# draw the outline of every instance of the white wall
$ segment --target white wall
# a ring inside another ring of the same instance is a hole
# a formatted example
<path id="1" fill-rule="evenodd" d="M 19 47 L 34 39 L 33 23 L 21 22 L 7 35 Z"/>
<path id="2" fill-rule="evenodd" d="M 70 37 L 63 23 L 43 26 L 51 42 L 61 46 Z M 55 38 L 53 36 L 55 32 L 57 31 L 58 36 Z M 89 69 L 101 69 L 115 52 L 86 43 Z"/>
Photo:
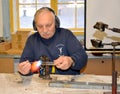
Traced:
<path id="1" fill-rule="evenodd" d="M 87 1 L 86 8 L 86 48 L 89 49 L 95 49 L 97 48 L 93 48 L 93 47 L 90 40 L 93 39 L 97 39 L 102 40 L 102 42 L 106 43 L 117 42 L 115 41 L 120 42 L 120 33 L 116 33 L 106 29 L 105 32 L 102 32 L 95 29 L 93 27 L 96 23 L 96 22 L 100 21 L 105 23 L 109 25 L 109 28 L 114 28 L 112 27 L 120 28 L 120 0 L 85 0 Z M 103 46 L 105 47 L 101 49 L 113 49 L 113 47 L 111 46 Z M 120 46 L 118 46 L 117 47 L 120 51 Z"/>
<path id="2" fill-rule="evenodd" d="M 2 0 L 0 0 L 0 37 L 4 36 L 3 35 L 3 26 L 2 13 Z"/>

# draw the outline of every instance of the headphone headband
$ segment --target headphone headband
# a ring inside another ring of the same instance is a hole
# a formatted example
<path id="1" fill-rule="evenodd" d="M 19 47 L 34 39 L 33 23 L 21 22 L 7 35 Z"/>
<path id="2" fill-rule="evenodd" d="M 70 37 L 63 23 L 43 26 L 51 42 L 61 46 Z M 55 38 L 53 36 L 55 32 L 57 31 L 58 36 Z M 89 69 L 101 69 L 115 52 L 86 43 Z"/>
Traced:
<path id="1" fill-rule="evenodd" d="M 60 27 L 60 22 L 59 18 L 55 15 L 55 13 L 53 9 L 48 7 L 43 7 L 38 10 L 36 12 L 34 16 L 34 19 L 32 25 L 33 23 L 33 28 L 36 32 L 37 30 L 37 29 L 35 21 L 35 16 L 37 13 L 37 12 L 41 10 L 41 11 L 46 9 L 47 10 L 48 10 L 54 14 L 55 16 L 55 27 L 58 28 Z"/>

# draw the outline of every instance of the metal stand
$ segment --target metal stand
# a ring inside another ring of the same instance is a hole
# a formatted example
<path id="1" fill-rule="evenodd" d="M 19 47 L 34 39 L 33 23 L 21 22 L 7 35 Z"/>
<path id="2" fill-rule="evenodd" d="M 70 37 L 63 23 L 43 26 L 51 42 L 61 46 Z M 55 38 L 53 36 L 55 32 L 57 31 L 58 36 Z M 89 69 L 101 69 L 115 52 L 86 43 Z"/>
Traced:
<path id="1" fill-rule="evenodd" d="M 116 42 L 112 42 L 111 44 L 113 47 L 112 61 L 112 92 L 104 92 L 104 94 L 120 94 L 120 92 L 117 92 L 117 75 L 118 75 L 116 70 L 115 69 L 115 47 L 120 44 L 120 43 Z"/>
<path id="2" fill-rule="evenodd" d="M 115 47 L 119 45 L 120 45 L 120 42 L 116 42 L 108 43 L 109 44 L 105 43 L 102 44 L 102 41 L 98 40 L 100 41 L 96 40 L 98 41 L 94 40 L 91 40 L 92 43 L 94 47 L 103 47 L 105 45 L 112 45 L 113 47 L 112 61 L 112 93 L 103 93 L 106 94 L 120 94 L 120 92 L 117 92 L 117 73 L 115 69 Z M 105 28 L 114 32 L 120 33 L 120 29 L 116 28 L 108 28 L 108 25 L 102 22 L 98 22 L 94 25 L 94 29 L 95 28 L 101 31 L 105 31 Z"/>

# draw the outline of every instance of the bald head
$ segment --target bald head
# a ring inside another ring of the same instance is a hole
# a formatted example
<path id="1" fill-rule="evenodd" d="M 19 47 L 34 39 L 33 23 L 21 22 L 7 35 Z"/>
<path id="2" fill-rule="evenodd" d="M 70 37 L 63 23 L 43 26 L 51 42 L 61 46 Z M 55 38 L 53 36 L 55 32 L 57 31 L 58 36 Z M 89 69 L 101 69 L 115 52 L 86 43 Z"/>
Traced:
<path id="1" fill-rule="evenodd" d="M 55 18 L 55 13 L 51 8 L 45 7 L 43 7 L 38 10 L 36 12 L 34 16 L 34 20 L 36 23 L 37 19 L 37 18 L 40 14 L 42 16 L 43 14 L 43 17 L 45 13 L 49 13 L 52 17 L 53 15 L 54 20 Z"/>

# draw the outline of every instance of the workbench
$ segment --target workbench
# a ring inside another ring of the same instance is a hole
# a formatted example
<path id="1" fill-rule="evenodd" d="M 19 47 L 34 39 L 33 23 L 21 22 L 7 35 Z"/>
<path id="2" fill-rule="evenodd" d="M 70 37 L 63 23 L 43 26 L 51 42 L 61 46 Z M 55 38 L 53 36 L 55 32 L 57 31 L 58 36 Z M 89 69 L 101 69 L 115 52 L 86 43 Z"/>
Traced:
<path id="1" fill-rule="evenodd" d="M 69 75 L 50 75 L 52 79 L 52 80 L 45 80 L 40 78 L 38 74 L 34 74 L 33 76 L 22 76 L 18 73 L 0 73 L 0 94 L 102 94 L 106 91 L 107 92 L 112 90 L 107 89 L 109 90 L 100 89 L 96 89 L 90 88 L 92 89 L 86 88 L 80 88 L 70 87 L 73 85 L 68 84 L 58 87 L 60 86 L 54 86 L 54 84 L 52 84 L 52 81 L 55 82 L 53 81 L 58 81 L 58 82 L 62 81 L 64 82 L 71 81 L 71 78 L 77 78 L 76 81 L 81 82 L 87 83 L 86 84 L 85 86 L 90 83 L 94 82 L 99 83 L 111 83 L 111 76 L 105 76 L 95 75 L 91 75 L 83 74 L 75 76 Z M 118 79 L 118 83 L 120 84 L 120 76 Z M 120 87 L 119 85 L 119 89 L 120 91 Z"/>

